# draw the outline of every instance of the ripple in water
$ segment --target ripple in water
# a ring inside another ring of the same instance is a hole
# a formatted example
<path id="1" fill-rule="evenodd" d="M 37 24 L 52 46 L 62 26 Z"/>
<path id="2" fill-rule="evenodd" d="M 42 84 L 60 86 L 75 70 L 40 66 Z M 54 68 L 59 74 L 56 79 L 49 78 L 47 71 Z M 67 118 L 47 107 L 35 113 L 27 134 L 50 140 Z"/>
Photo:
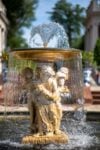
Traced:
<path id="1" fill-rule="evenodd" d="M 100 147 L 99 142 L 100 144 L 100 132 L 98 137 L 96 135 L 100 130 L 100 123 L 90 122 L 92 123 L 86 122 L 81 122 L 83 123 L 70 119 L 64 119 L 63 121 L 62 119 L 62 124 L 61 128 L 69 135 L 69 143 L 67 144 L 53 144 L 33 146 L 34 145 L 25 145 L 21 144 L 21 140 L 23 136 L 30 133 L 29 126 L 29 120 L 11 120 L 1 121 L 0 124 L 0 150 L 1 150 L 1 148 L 6 150 L 7 149 L 9 148 L 9 150 L 15 150 L 15 148 L 19 150 L 19 149 L 22 150 L 24 149 L 31 150 L 34 148 L 34 150 L 37 149 L 49 150 L 51 149 L 56 150 L 61 149 L 70 150 L 74 150 L 78 148 L 81 149 L 85 149 L 93 147 L 98 148 L 95 150 L 98 150 Z M 94 150 L 96 149 L 92 149 Z"/>

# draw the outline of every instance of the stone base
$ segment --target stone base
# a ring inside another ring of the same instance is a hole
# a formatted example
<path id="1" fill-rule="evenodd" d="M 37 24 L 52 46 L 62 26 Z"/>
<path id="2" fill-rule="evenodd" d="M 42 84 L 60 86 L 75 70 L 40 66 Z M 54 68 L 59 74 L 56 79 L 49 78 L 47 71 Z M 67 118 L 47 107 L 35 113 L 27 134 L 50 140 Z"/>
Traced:
<path id="1" fill-rule="evenodd" d="M 60 134 L 46 135 L 30 135 L 23 137 L 22 142 L 24 144 L 43 144 L 58 143 L 68 143 L 68 136 L 64 133 L 63 132 Z"/>

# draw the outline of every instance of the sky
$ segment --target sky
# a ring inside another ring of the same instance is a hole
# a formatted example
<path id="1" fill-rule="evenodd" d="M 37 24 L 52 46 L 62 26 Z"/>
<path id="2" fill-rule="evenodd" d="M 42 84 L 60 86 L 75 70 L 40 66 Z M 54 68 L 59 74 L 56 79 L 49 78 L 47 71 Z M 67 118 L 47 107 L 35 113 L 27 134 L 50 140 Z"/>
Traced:
<path id="1" fill-rule="evenodd" d="M 46 23 L 50 22 L 49 18 L 49 14 L 46 12 L 52 11 L 52 7 L 53 8 L 55 4 L 58 0 L 38 0 L 38 6 L 36 10 L 36 21 L 35 21 L 31 24 L 34 26 L 40 25 L 38 24 Z M 80 4 L 81 7 L 83 7 L 87 8 L 91 0 L 66 0 L 69 2 L 73 4 L 73 5 Z M 29 41 L 30 34 L 32 26 L 31 28 L 27 29 L 24 30 L 24 36 L 27 41 Z"/>

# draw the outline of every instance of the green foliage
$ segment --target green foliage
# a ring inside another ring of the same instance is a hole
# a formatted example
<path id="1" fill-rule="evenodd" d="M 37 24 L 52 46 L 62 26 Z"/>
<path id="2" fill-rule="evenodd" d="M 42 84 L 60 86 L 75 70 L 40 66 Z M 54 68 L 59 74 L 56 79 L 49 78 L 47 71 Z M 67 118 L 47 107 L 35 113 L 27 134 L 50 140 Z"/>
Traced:
<path id="1" fill-rule="evenodd" d="M 7 40 L 7 46 L 10 47 L 24 47 L 26 46 L 26 42 L 23 37 L 22 34 L 23 36 L 23 27 L 30 27 L 31 23 L 31 22 L 35 20 L 35 10 L 37 5 L 37 1 L 39 0 L 8 0 L 10 1 L 6 0 L 3 0 L 3 2 L 7 10 L 7 17 L 9 21 L 8 35 Z"/>
<path id="2" fill-rule="evenodd" d="M 94 54 L 93 51 L 82 51 L 82 59 L 83 67 L 86 67 L 95 66 L 94 58 Z"/>
<path id="3" fill-rule="evenodd" d="M 22 70 L 23 69 L 26 67 L 32 68 L 34 71 L 36 67 L 36 63 L 31 60 L 26 60 L 28 59 L 24 60 L 26 59 L 18 59 L 11 55 L 8 57 L 10 57 L 9 62 L 9 69 L 16 70 L 19 74 Z"/>
<path id="4" fill-rule="evenodd" d="M 75 39 L 72 41 L 72 47 L 76 48 L 77 49 L 84 50 L 84 36 L 80 36 L 82 37 L 73 38 Z"/>
<path id="5" fill-rule="evenodd" d="M 60 23 L 65 29 L 66 33 L 67 33 L 70 45 L 71 46 L 72 46 L 72 42 L 74 38 L 75 38 L 81 34 L 81 30 L 84 23 L 85 15 L 84 16 L 85 9 L 79 5 L 78 4 L 74 6 L 70 3 L 65 0 L 59 0 L 55 5 L 55 7 L 54 7 L 52 12 L 49 12 L 50 16 L 51 15 L 50 19 L 53 21 Z"/>
<path id="6" fill-rule="evenodd" d="M 15 35 L 10 37 L 8 41 L 9 41 L 11 47 L 14 48 L 20 47 L 23 48 L 25 47 L 26 49 L 28 46 L 28 44 L 27 44 L 25 39 L 20 35 L 16 33 Z"/>
<path id="7" fill-rule="evenodd" d="M 100 38 L 99 38 L 96 43 L 94 50 L 94 61 L 96 61 L 97 66 L 100 66 Z"/>
<path id="8" fill-rule="evenodd" d="M 9 55 L 7 51 L 5 49 L 2 53 L 2 61 L 4 61 L 8 63 Z"/>

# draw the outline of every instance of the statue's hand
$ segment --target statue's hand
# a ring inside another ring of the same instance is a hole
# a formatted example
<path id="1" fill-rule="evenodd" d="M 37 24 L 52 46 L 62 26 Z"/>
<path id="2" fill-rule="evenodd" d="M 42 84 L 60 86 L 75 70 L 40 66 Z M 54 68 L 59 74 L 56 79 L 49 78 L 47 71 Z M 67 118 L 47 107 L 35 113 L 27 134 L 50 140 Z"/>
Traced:
<path id="1" fill-rule="evenodd" d="M 48 90 L 41 84 L 39 84 L 38 87 L 39 91 L 40 91 L 48 98 L 46 99 L 50 99 L 52 101 L 57 102 L 55 101 L 60 101 L 60 97 L 58 93 L 57 92 L 53 93 Z"/>
<path id="2" fill-rule="evenodd" d="M 65 93 L 69 93 L 70 92 L 68 88 L 67 87 L 67 86 L 64 87 L 59 89 L 60 92 Z"/>
<path id="3" fill-rule="evenodd" d="M 53 99 L 55 102 L 60 101 L 61 98 L 60 97 L 57 93 L 53 93 L 52 98 L 53 96 Z"/>
<path id="4" fill-rule="evenodd" d="M 51 91 L 49 91 L 41 84 L 40 84 L 37 86 L 39 91 L 43 93 L 46 97 L 51 98 L 52 98 L 52 94 L 49 92 Z"/>

